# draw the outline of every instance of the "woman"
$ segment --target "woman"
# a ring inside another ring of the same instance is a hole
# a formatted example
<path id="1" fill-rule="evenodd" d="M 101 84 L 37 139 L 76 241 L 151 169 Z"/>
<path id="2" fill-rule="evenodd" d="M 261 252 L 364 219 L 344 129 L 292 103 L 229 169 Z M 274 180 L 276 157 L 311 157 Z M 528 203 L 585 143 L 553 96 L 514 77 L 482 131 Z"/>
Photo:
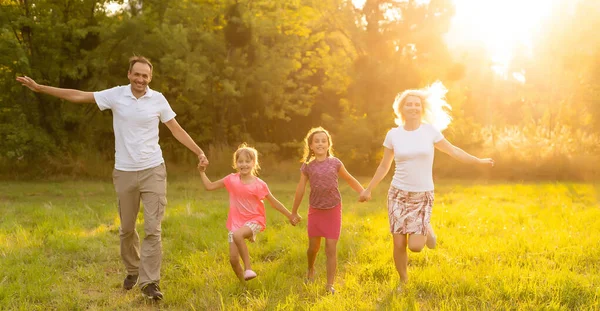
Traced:
<path id="1" fill-rule="evenodd" d="M 414 90 L 407 90 L 397 96 L 393 105 L 397 127 L 389 130 L 383 144 L 384 150 L 383 158 L 367 188 L 361 193 L 359 201 L 363 202 L 371 199 L 371 192 L 387 174 L 394 159 L 395 163 L 395 173 L 388 194 L 388 215 L 394 246 L 394 262 L 402 284 L 408 280 L 407 269 L 408 256 L 407 247 L 414 252 L 420 252 L 426 244 L 429 248 L 435 248 L 436 238 L 430 224 L 430 220 L 434 198 L 433 193 L 434 188 L 432 176 L 432 170 L 434 155 L 434 147 L 461 162 L 494 166 L 494 161 L 489 158 L 480 159 L 451 144 L 441 133 L 452 121 L 445 108 L 451 108 L 444 99 L 447 90 L 440 81 L 427 88 Z"/>

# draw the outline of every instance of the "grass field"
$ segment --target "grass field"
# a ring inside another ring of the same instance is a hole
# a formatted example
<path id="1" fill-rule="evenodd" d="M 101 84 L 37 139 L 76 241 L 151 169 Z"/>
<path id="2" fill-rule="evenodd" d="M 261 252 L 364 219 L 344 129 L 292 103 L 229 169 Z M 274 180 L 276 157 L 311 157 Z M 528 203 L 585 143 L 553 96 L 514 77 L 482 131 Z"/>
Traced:
<path id="1" fill-rule="evenodd" d="M 120 288 L 125 272 L 119 257 L 118 219 L 115 197 L 111 182 L 0 183 L 0 310 L 11 310 L 355 310 L 600 310 L 600 188 L 593 184 L 551 183 L 527 184 L 478 184 L 474 182 L 438 181 L 432 222 L 438 236 L 438 249 L 409 254 L 409 282 L 404 292 L 396 293 L 398 278 L 393 266 L 385 203 L 386 181 L 377 189 L 371 202 L 356 203 L 357 196 L 347 187 L 343 187 L 344 215 L 342 234 L 338 247 L 338 275 L 335 296 L 324 294 L 325 258 L 323 248 L 317 259 L 317 281 L 309 286 L 303 283 L 306 267 L 306 222 L 295 228 L 285 222 L 284 217 L 267 206 L 268 227 L 249 248 L 255 270 L 260 276 L 243 286 L 238 283 L 229 265 L 225 223 L 227 211 L 227 191 L 204 192 L 199 186 L 199 178 L 186 181 L 169 182 L 168 195 L 169 203 L 163 223 L 164 254 L 161 285 L 166 299 L 159 303 L 145 302 L 137 287 L 127 293 Z M 267 180 L 274 195 L 290 209 L 296 183 Z M 306 196 L 300 213 L 306 218 Z M 137 229 L 143 237 L 141 214 Z"/>

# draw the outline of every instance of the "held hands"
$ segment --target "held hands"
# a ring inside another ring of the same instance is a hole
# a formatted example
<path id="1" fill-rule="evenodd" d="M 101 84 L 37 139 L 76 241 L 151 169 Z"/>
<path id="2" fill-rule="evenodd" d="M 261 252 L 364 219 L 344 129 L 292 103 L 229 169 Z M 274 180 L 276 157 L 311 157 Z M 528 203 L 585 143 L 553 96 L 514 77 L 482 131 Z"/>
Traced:
<path id="1" fill-rule="evenodd" d="M 24 77 L 17 77 L 16 80 L 22 84 L 22 85 L 27 87 L 33 91 L 35 92 L 39 92 L 40 90 L 40 85 L 38 84 L 32 79 L 26 76 L 22 76 Z"/>
<path id="2" fill-rule="evenodd" d="M 370 200 L 371 198 L 371 191 L 368 189 L 366 189 L 362 191 L 359 197 L 359 202 L 365 202 Z"/>
<path id="3" fill-rule="evenodd" d="M 209 162 L 207 158 L 204 153 L 200 153 L 202 154 L 198 155 L 199 165 L 197 166 L 204 166 L 204 167 L 208 166 Z"/>
<path id="4" fill-rule="evenodd" d="M 199 173 L 203 173 L 205 172 L 207 167 L 207 162 L 206 164 L 200 163 L 197 166 L 197 168 L 199 172 Z"/>
<path id="5" fill-rule="evenodd" d="M 289 218 L 290 222 L 293 226 L 295 226 L 301 221 L 302 217 L 296 213 L 292 213 Z"/>
<path id="6" fill-rule="evenodd" d="M 198 157 L 199 162 L 197 166 L 198 171 L 201 173 L 205 172 L 206 170 L 207 165 L 208 167 L 209 162 L 205 155 L 203 154 L 199 154 Z"/>

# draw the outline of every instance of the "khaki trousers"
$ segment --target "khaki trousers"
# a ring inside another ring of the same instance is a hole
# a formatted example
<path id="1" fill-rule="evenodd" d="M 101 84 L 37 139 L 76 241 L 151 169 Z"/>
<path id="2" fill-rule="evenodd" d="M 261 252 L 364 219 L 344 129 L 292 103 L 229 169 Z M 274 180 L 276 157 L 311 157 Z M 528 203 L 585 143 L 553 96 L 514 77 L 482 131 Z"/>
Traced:
<path id="1" fill-rule="evenodd" d="M 152 283 L 159 283 L 162 256 L 161 225 L 167 203 L 166 196 L 166 168 L 164 163 L 155 167 L 139 171 L 122 171 L 114 169 L 113 174 L 113 181 L 118 199 L 118 208 L 121 225 L 120 230 L 120 249 L 122 259 L 129 275 L 139 275 L 139 287 Z M 140 207 L 140 198 L 144 206 L 143 212 L 145 236 L 140 248 L 140 242 L 138 233 L 136 229 L 136 222 Z"/>

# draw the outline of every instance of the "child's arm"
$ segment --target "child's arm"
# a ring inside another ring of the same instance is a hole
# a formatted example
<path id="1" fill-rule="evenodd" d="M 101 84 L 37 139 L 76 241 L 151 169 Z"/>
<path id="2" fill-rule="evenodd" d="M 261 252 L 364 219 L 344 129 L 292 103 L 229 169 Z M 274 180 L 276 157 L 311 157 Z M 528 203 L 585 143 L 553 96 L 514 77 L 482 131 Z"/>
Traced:
<path id="1" fill-rule="evenodd" d="M 307 176 L 303 173 L 299 173 L 301 174 L 299 182 L 296 189 L 293 205 L 292 211 L 292 215 L 295 220 L 296 218 L 296 222 L 300 221 L 301 217 L 297 213 L 305 192 L 307 181 Z"/>
<path id="2" fill-rule="evenodd" d="M 224 178 L 214 182 L 211 182 L 209 178 L 207 176 L 205 172 L 206 168 L 206 166 L 200 166 L 199 164 L 198 168 L 204 188 L 209 191 L 215 190 L 218 189 L 223 188 L 225 187 Z"/>
<path id="3" fill-rule="evenodd" d="M 342 164 L 338 172 L 341 177 L 346 180 L 346 181 L 350 186 L 353 189 L 358 193 L 361 194 L 364 189 L 362 185 L 356 180 L 356 178 L 351 175 L 347 170 L 343 164 Z"/>
<path id="4" fill-rule="evenodd" d="M 296 225 L 292 216 L 292 213 L 279 201 L 270 193 L 266 196 L 266 198 L 274 209 L 278 210 L 281 213 L 287 217 L 292 225 Z"/>

